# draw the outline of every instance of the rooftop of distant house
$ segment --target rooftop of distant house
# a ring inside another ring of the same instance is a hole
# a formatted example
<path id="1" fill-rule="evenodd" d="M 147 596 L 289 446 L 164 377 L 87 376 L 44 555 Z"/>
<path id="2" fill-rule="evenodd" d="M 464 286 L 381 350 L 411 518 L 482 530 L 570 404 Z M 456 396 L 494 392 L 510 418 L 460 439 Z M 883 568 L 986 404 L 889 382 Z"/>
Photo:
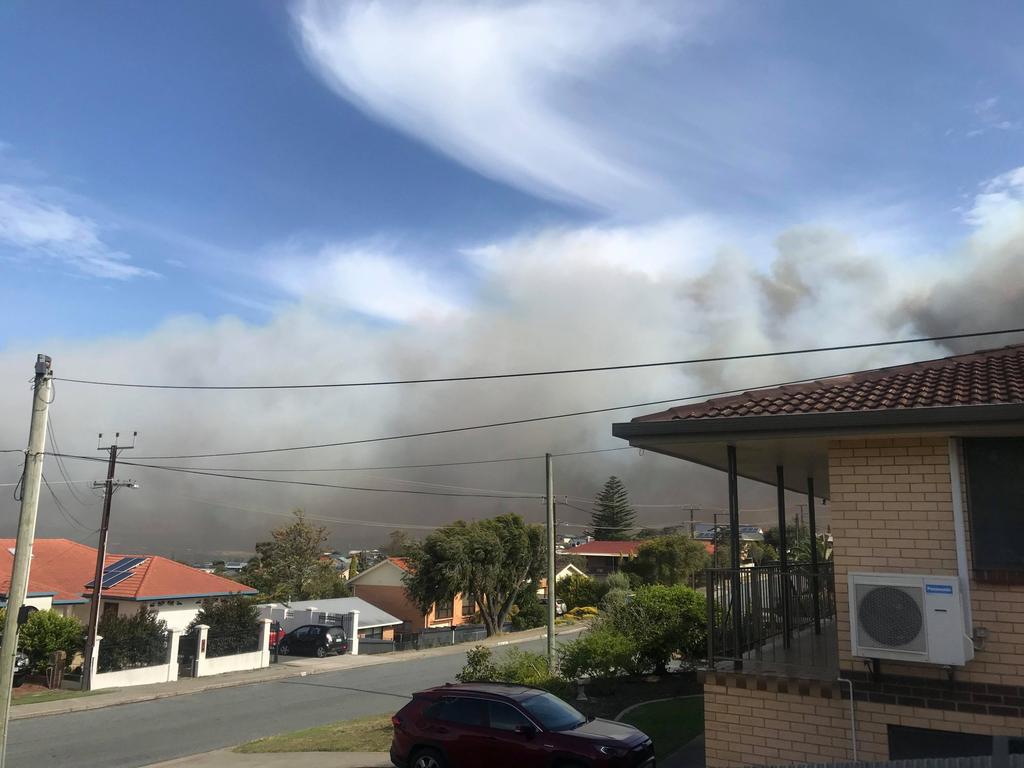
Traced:
<path id="1" fill-rule="evenodd" d="M 618 541 L 602 541 L 594 540 L 565 550 L 564 555 L 572 555 L 614 557 L 630 557 L 635 555 L 643 542 L 626 540 Z"/>

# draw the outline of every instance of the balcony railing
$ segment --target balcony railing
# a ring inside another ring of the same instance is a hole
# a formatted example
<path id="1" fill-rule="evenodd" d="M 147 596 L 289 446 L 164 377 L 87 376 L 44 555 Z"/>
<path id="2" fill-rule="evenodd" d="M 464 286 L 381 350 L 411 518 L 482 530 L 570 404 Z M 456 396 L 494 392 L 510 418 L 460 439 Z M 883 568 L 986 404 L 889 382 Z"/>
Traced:
<path id="1" fill-rule="evenodd" d="M 784 566 L 778 564 L 748 567 L 708 569 L 706 575 L 708 622 L 708 662 L 710 668 L 720 668 L 728 661 L 731 668 L 763 673 L 818 677 L 833 677 L 838 666 L 835 624 L 835 593 L 832 563 L 828 561 L 815 566 L 807 563 Z"/>

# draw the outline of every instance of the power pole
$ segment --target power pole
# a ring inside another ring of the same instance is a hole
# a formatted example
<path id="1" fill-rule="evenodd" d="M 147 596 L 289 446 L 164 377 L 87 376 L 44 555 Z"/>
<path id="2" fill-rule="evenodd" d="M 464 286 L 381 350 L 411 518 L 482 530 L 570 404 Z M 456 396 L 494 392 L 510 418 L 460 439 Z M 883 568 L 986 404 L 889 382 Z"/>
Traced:
<path id="1" fill-rule="evenodd" d="M 32 408 L 28 446 L 25 455 L 21 504 L 15 552 L 7 600 L 7 607 L 2 644 L 0 648 L 0 768 L 5 766 L 8 728 L 14 667 L 17 651 L 20 613 L 27 594 L 44 456 L 49 404 L 52 398 L 52 373 L 50 357 L 39 354 L 35 363 Z"/>
<path id="2" fill-rule="evenodd" d="M 134 440 L 137 434 L 133 432 L 133 442 L 131 446 L 118 447 L 119 433 L 115 433 L 114 442 L 105 448 L 98 449 L 108 451 L 108 460 L 106 481 L 93 483 L 93 487 L 102 487 L 104 491 L 104 500 L 90 603 L 90 612 L 82 675 L 82 690 L 90 690 L 92 682 L 92 664 L 98 628 L 102 586 L 107 547 L 112 496 L 116 487 L 138 487 L 133 481 L 119 482 L 114 480 L 117 458 L 120 450 L 127 450 L 134 447 Z M 101 432 L 99 439 L 103 437 Z"/>
<path id="3" fill-rule="evenodd" d="M 553 673 L 555 668 L 554 643 L 554 629 L 556 612 L 555 593 L 555 510 L 553 479 L 553 461 L 551 453 L 545 453 L 546 477 L 546 528 L 547 550 L 547 642 L 546 646 L 549 668 Z"/>
<path id="4" fill-rule="evenodd" d="M 695 538 L 694 508 L 691 507 L 689 510 L 689 525 L 690 537 L 691 539 Z"/>

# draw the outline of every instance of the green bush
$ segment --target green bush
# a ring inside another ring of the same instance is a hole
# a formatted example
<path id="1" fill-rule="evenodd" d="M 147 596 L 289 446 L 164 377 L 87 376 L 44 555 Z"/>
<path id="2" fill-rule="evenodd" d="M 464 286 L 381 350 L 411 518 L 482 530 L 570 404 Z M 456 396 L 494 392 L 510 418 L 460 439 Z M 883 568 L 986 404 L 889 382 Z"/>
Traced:
<path id="1" fill-rule="evenodd" d="M 608 590 L 604 583 L 583 575 L 574 574 L 558 583 L 556 597 L 564 600 L 569 609 L 584 606 L 597 606 Z"/>
<path id="2" fill-rule="evenodd" d="M 105 672 L 165 664 L 168 660 L 167 633 L 166 622 L 157 618 L 157 614 L 144 608 L 134 615 L 126 616 L 115 614 L 104 615 L 99 622 L 99 634 L 102 638 L 99 649 L 98 672 Z"/>
<path id="3" fill-rule="evenodd" d="M 511 621 L 513 628 L 518 631 L 534 628 L 545 625 L 547 618 L 547 607 L 541 603 L 536 594 L 535 590 L 527 586 L 518 599 Z"/>
<path id="4" fill-rule="evenodd" d="M 706 648 L 706 604 L 702 594 L 685 586 L 671 586 L 653 585 L 639 588 L 628 601 L 607 606 L 603 622 L 630 642 L 635 652 L 634 673 L 663 672 L 674 653 L 679 653 L 684 662 L 699 659 Z"/>
<path id="5" fill-rule="evenodd" d="M 215 657 L 257 650 L 259 637 L 258 632 L 258 611 L 252 599 L 237 595 L 218 600 L 208 599 L 204 600 L 200 610 L 185 631 L 190 632 L 200 624 L 209 626 L 207 645 L 207 657 Z"/>
<path id="6" fill-rule="evenodd" d="M 621 571 L 610 574 L 604 581 L 604 587 L 606 593 L 613 590 L 618 590 L 629 591 L 633 585 L 629 577 L 626 573 Z"/>
<path id="7" fill-rule="evenodd" d="M 467 663 L 455 678 L 461 682 L 499 682 L 519 684 L 543 689 L 565 698 L 570 694 L 570 687 L 567 682 L 549 672 L 546 655 L 527 651 L 514 647 L 509 648 L 502 659 L 494 660 L 492 649 L 482 646 L 478 646 L 467 652 Z"/>
<path id="8" fill-rule="evenodd" d="M 53 610 L 41 610 L 31 613 L 26 622 L 21 628 L 19 638 L 20 649 L 29 657 L 34 671 L 43 672 L 49 664 L 51 654 L 57 651 L 64 651 L 66 655 L 66 665 L 70 666 L 76 654 L 84 649 L 84 629 L 76 618 L 63 616 Z"/>
<path id="9" fill-rule="evenodd" d="M 593 606 L 578 606 L 568 611 L 565 615 L 576 620 L 586 619 L 596 617 L 599 613 L 598 609 Z"/>
<path id="10" fill-rule="evenodd" d="M 612 677 L 631 671 L 633 667 L 634 648 L 630 640 L 605 623 L 586 632 L 578 638 L 559 647 L 559 670 L 564 679 L 575 680 L 583 677 L 600 678 Z"/>

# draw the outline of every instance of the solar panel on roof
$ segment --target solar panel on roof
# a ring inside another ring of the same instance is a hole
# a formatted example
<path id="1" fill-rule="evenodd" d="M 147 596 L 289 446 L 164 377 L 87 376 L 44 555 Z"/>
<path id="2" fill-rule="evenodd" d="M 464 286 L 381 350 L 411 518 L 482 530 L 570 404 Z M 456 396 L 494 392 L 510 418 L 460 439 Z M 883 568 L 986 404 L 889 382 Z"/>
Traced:
<path id="1" fill-rule="evenodd" d="M 131 577 L 132 573 L 131 569 L 126 571 L 121 571 L 106 575 L 101 582 L 101 589 L 108 589 Z"/>
<path id="2" fill-rule="evenodd" d="M 105 575 L 128 570 L 135 568 L 145 560 L 145 558 L 139 557 L 125 557 L 120 560 L 108 566 L 104 570 Z"/>

